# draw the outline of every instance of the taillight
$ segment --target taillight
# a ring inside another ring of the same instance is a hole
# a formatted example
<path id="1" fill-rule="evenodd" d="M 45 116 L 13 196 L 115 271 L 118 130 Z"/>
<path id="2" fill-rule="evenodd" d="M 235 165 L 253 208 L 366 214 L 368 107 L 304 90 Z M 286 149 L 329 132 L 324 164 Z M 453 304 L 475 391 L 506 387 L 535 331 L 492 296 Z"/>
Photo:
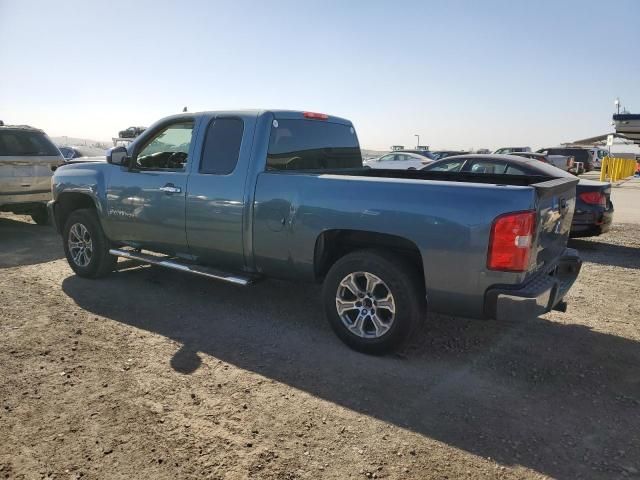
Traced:
<path id="1" fill-rule="evenodd" d="M 511 213 L 499 216 L 493 222 L 491 231 L 487 261 L 487 267 L 492 270 L 497 270 L 519 272 L 526 271 L 529 261 L 535 227 L 536 211 L 531 211 Z"/>
<path id="2" fill-rule="evenodd" d="M 599 205 L 606 208 L 607 202 L 606 197 L 603 193 L 599 192 L 584 192 L 579 194 L 579 198 L 584 202 L 588 204 L 595 205 Z"/>
<path id="3" fill-rule="evenodd" d="M 313 119 L 322 120 L 326 120 L 328 119 L 328 115 L 322 113 L 310 112 L 303 112 L 303 116 L 306 118 Z"/>

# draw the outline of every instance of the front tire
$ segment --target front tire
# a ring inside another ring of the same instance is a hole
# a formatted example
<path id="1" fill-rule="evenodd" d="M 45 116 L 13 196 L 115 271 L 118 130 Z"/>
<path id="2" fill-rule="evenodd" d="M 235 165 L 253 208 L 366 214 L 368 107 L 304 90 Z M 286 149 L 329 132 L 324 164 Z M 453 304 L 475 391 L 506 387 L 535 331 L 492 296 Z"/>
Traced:
<path id="1" fill-rule="evenodd" d="M 377 250 L 363 250 L 348 254 L 338 260 L 330 269 L 325 279 L 323 289 L 323 300 L 326 316 L 334 331 L 342 341 L 355 350 L 371 354 L 381 354 L 397 350 L 405 343 L 424 320 L 426 308 L 424 297 L 423 283 L 417 270 L 401 257 Z"/>
<path id="2" fill-rule="evenodd" d="M 78 276 L 89 278 L 98 278 L 106 275 L 115 269 L 117 258 L 109 254 L 109 242 L 104 234 L 95 210 L 89 209 L 80 209 L 72 212 L 67 219 L 63 232 L 64 249 L 66 257 L 71 268 Z"/>

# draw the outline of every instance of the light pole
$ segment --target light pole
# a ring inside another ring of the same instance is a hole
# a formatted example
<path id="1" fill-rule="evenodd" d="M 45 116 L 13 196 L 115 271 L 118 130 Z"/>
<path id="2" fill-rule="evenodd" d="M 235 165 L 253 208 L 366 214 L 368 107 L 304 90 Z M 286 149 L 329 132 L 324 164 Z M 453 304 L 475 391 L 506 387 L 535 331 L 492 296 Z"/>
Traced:
<path id="1" fill-rule="evenodd" d="M 420 135 L 418 134 L 414 134 L 415 137 L 417 137 L 417 144 L 416 148 L 417 150 L 420 145 Z"/>

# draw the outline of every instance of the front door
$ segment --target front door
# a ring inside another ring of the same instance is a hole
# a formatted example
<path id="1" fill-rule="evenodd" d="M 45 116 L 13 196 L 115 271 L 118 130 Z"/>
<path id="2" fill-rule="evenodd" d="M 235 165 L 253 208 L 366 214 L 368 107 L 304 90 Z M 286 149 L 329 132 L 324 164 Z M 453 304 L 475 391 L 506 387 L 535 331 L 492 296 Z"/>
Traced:
<path id="1" fill-rule="evenodd" d="M 185 227 L 185 204 L 189 163 L 193 154 L 192 136 L 194 131 L 194 120 L 181 118 L 157 127 L 154 132 L 132 151 L 129 168 L 114 166 L 108 183 L 107 200 L 107 230 L 110 238 L 136 247 L 169 254 L 188 254 Z"/>

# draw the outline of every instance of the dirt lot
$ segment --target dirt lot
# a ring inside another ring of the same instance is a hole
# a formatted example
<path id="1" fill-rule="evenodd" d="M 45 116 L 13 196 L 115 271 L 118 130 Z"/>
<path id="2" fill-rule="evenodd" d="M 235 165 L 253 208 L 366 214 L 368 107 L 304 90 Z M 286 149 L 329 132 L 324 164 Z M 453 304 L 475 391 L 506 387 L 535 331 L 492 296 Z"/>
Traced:
<path id="1" fill-rule="evenodd" d="M 26 217 L 4 216 L 0 218 L 0 478 L 48 478 L 171 479 L 180 478 L 335 479 L 358 478 L 424 479 L 439 478 L 636 478 L 640 476 L 640 225 L 618 226 L 603 238 L 573 242 L 586 259 L 581 277 L 569 296 L 569 313 L 551 313 L 534 321 L 486 322 L 430 315 L 425 329 L 402 355 L 374 358 L 351 352 L 335 338 L 322 316 L 318 287 L 268 281 L 246 290 L 156 268 L 127 265 L 104 280 L 90 281 L 75 277 L 62 257 L 61 241 L 50 230 L 28 223 Z"/>

